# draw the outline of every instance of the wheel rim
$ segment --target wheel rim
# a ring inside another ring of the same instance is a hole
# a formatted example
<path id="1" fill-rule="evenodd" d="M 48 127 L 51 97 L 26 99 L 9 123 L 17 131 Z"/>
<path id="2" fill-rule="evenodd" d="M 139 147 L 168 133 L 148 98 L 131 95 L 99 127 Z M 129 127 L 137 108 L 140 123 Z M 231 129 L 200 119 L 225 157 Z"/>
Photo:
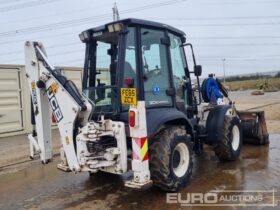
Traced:
<path id="1" fill-rule="evenodd" d="M 233 150 L 236 151 L 238 149 L 240 142 L 240 133 L 239 129 L 237 125 L 234 125 L 232 131 L 232 144 L 231 142 Z"/>
<path id="2" fill-rule="evenodd" d="M 172 157 L 173 169 L 174 172 L 177 177 L 181 177 L 184 176 L 184 175 L 188 169 L 189 165 L 189 159 L 190 159 L 189 155 L 189 151 L 187 145 L 184 143 L 178 143 L 180 144 L 176 145 L 175 149 L 174 149 Z"/>

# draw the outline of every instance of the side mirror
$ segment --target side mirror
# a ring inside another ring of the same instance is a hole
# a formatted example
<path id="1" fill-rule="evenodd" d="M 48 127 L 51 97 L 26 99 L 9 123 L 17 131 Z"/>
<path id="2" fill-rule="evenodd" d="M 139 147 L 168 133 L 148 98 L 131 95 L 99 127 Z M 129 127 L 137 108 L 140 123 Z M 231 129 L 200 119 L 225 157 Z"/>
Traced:
<path id="1" fill-rule="evenodd" d="M 201 76 L 202 72 L 202 66 L 201 65 L 197 65 L 195 66 L 194 67 L 194 75 L 198 77 L 199 76 Z"/>

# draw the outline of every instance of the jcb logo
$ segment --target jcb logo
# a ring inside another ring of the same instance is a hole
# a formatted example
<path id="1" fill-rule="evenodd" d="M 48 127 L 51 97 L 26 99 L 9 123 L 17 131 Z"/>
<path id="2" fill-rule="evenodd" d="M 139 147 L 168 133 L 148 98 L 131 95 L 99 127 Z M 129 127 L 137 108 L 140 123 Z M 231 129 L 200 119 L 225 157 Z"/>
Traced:
<path id="1" fill-rule="evenodd" d="M 50 92 L 48 89 L 47 93 L 50 104 L 55 117 L 58 124 L 63 118 L 63 116 L 58 103 L 56 98 L 53 92 Z"/>

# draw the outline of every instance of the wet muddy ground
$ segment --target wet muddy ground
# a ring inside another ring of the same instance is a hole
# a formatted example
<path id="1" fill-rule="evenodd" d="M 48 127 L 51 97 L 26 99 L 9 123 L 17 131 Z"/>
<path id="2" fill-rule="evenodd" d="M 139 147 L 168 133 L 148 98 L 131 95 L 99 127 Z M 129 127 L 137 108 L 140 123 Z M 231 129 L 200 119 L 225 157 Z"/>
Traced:
<path id="1" fill-rule="evenodd" d="M 70 173 L 66 173 L 56 169 L 59 157 L 56 157 L 53 162 L 45 166 L 36 161 L 20 170 L 0 175 L 0 209 L 130 209 L 154 209 L 158 210 L 167 209 L 242 209 L 239 207 L 183 207 L 178 204 L 166 204 L 166 194 L 155 188 L 152 188 L 145 191 L 137 191 L 123 187 L 123 177 L 109 174 L 90 176 L 86 173 L 76 174 Z M 264 146 L 244 145 L 241 156 L 237 161 L 225 163 L 220 163 L 215 157 L 210 147 L 207 147 L 202 155 L 194 155 L 194 169 L 192 178 L 190 184 L 179 192 L 185 196 L 188 192 L 197 193 L 204 193 L 216 190 L 220 190 L 222 195 L 227 190 L 271 190 L 280 191 L 280 170 L 279 166 L 280 160 L 280 134 L 274 134 L 270 138 L 271 142 L 269 146 Z M 275 192 L 274 201 L 276 205 L 280 201 L 280 192 Z M 272 207 L 247 207 L 244 209 L 272 209 Z M 272 203 L 274 196 L 266 196 L 265 201 Z M 279 209 L 279 206 L 273 209 Z"/>
<path id="2" fill-rule="evenodd" d="M 0 209 L 120 209 L 154 209 L 158 210 L 165 209 L 256 209 L 272 209 L 272 207 L 249 207 L 243 208 L 234 206 L 224 207 L 184 207 L 179 204 L 166 204 L 167 195 L 156 188 L 152 188 L 146 191 L 137 191 L 123 187 L 124 177 L 113 175 L 96 175 L 91 177 L 86 173 L 75 174 L 71 173 L 66 173 L 56 169 L 56 165 L 59 161 L 59 156 L 56 155 L 53 162 L 45 166 L 38 161 L 30 161 L 28 158 L 29 150 L 26 135 L 21 136 L 8 137 L 0 139 Z M 206 147 L 204 152 L 201 156 L 194 155 L 194 169 L 192 178 L 190 184 L 179 192 L 183 197 L 189 193 L 205 193 L 217 190 L 222 192 L 219 194 L 226 195 L 227 190 L 254 190 L 258 191 L 263 190 L 271 190 L 280 191 L 280 171 L 279 167 L 280 163 L 280 93 L 267 93 L 262 96 L 251 96 L 250 91 L 239 91 L 230 93 L 232 99 L 236 101 L 237 108 L 243 110 L 255 107 L 260 107 L 259 110 L 265 110 L 268 129 L 271 134 L 271 142 L 269 146 L 262 146 L 244 145 L 239 160 L 227 163 L 220 163 L 216 158 L 210 147 Z M 54 130 L 54 153 L 58 155 L 59 143 L 59 136 L 57 130 Z M 280 192 L 275 192 L 274 200 L 275 204 L 280 203 Z M 271 204 L 274 198 L 271 194 L 265 196 L 265 201 Z M 238 196 L 246 193 L 241 192 L 236 192 Z M 273 209 L 280 209 L 279 205 Z"/>

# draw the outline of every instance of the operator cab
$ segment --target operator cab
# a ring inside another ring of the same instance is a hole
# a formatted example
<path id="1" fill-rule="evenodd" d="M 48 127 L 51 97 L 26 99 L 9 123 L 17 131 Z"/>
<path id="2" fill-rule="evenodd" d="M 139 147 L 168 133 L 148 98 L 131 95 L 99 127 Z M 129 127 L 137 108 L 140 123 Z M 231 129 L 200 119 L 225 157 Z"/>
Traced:
<path id="1" fill-rule="evenodd" d="M 189 71 L 183 45 L 186 39 L 185 33 L 175 28 L 164 24 L 148 21 L 136 19 L 125 19 L 98 27 L 84 31 L 80 35 L 81 40 L 86 44 L 86 53 L 83 77 L 83 92 L 95 105 L 93 116 L 95 119 L 103 115 L 111 118 L 125 116 L 129 108 L 129 105 L 121 103 L 121 88 L 136 88 L 137 101 L 145 101 L 147 110 L 155 108 L 175 108 L 185 113 L 189 118 L 193 118 L 194 113 L 194 97 L 192 89 Z"/>

